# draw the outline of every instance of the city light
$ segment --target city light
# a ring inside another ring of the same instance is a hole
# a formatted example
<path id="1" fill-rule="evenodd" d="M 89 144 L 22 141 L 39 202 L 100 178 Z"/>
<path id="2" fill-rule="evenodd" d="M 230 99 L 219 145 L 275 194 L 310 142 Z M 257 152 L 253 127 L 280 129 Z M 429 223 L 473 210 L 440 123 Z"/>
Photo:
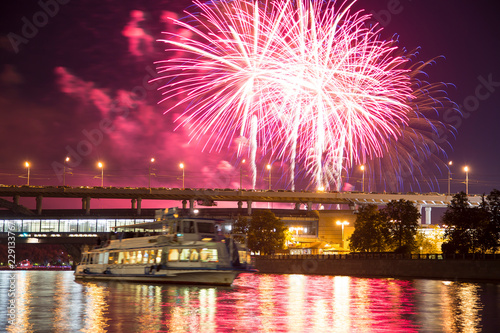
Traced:
<path id="1" fill-rule="evenodd" d="M 30 181 L 30 164 L 27 160 L 25 163 L 25 167 L 27 168 L 27 184 L 29 187 Z"/>
<path id="2" fill-rule="evenodd" d="M 365 174 L 365 167 L 364 165 L 360 165 L 362 166 L 360 167 L 362 171 L 362 191 L 364 194 L 365 190 L 364 184 L 365 180 L 364 182 Z"/>
<path id="3" fill-rule="evenodd" d="M 63 164 L 63 186 L 66 186 L 65 176 L 66 174 L 66 163 L 70 161 L 70 158 L 68 157 L 66 157 Z"/>
<path id="4" fill-rule="evenodd" d="M 240 167 L 240 189 L 242 189 L 242 168 L 243 164 L 247 163 L 246 162 L 246 161 L 244 158 L 241 162 Z"/>
<path id="5" fill-rule="evenodd" d="M 466 178 L 465 182 L 466 186 L 466 194 L 468 197 L 468 175 L 469 169 L 467 165 L 466 167 L 465 165 L 464 170 L 466 174 Z"/>
<path id="6" fill-rule="evenodd" d="M 344 227 L 345 225 L 349 225 L 349 222 L 347 221 L 337 221 L 336 223 L 337 225 L 341 225 L 342 232 L 341 237 L 342 243 L 342 247 L 344 247 Z"/>
<path id="7" fill-rule="evenodd" d="M 271 165 L 269 164 L 267 164 L 267 168 L 269 171 L 269 190 L 271 190 Z"/>
<path id="8" fill-rule="evenodd" d="M 453 163 L 451 162 L 453 161 L 449 161 L 448 164 L 449 168 L 448 166 L 448 197 L 451 193 L 451 167 Z"/>
<path id="9" fill-rule="evenodd" d="M 185 188 L 184 179 L 185 181 L 185 167 L 183 163 L 180 163 L 179 167 L 182 169 L 182 190 L 186 189 Z"/>
<path id="10" fill-rule="evenodd" d="M 98 166 L 101 170 L 101 187 L 103 187 L 103 183 L 104 171 L 104 166 L 102 162 L 98 162 Z"/>
<path id="11" fill-rule="evenodd" d="M 151 158 L 149 166 L 149 173 L 148 171 L 149 179 L 149 189 L 151 189 L 151 171 L 152 165 L 155 161 L 155 160 L 154 156 L 153 158 Z"/>

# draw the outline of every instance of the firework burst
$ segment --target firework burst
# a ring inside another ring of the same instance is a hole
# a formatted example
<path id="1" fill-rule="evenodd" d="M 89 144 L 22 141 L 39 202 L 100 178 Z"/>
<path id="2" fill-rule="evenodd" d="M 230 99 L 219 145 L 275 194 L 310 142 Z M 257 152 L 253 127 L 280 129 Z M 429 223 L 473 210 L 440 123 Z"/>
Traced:
<path id="1" fill-rule="evenodd" d="M 293 190 L 296 168 L 303 166 L 315 185 L 340 189 L 342 172 L 349 172 L 354 166 L 388 158 L 411 158 L 415 150 L 427 157 L 443 150 L 430 148 L 429 133 L 436 132 L 436 125 L 425 117 L 425 110 L 434 110 L 443 104 L 431 95 L 441 87 L 419 82 L 416 78 L 422 67 L 412 68 L 409 63 L 411 59 L 400 51 L 393 40 L 380 40 L 381 28 L 368 26 L 369 15 L 351 11 L 352 3 L 345 2 L 337 6 L 335 2 L 314 1 L 308 2 L 283 0 L 258 2 L 222 0 L 208 3 L 194 2 L 199 10 L 188 15 L 188 19 L 174 22 L 192 33 L 192 38 L 166 33 L 168 38 L 160 40 L 168 45 L 166 52 L 184 52 L 185 56 L 171 58 L 158 62 L 158 71 L 166 82 L 160 89 L 163 95 L 161 102 L 175 98 L 176 102 L 167 112 L 184 107 L 178 126 L 188 126 L 192 139 L 198 139 L 208 134 L 210 145 L 203 148 L 220 150 L 238 138 L 246 138 L 247 146 L 239 145 L 238 154 L 248 153 L 252 164 L 254 187 L 256 178 L 255 160 L 257 147 L 274 158 L 288 161 L 290 165 L 290 185 Z M 392 167 L 395 172 L 414 170 L 418 163 L 409 161 Z"/>

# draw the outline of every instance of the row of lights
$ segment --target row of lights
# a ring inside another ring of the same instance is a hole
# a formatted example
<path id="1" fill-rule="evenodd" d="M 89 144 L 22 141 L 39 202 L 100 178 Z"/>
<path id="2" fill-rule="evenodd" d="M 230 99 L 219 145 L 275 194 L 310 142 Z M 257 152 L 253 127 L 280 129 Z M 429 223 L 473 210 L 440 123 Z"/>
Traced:
<path id="1" fill-rule="evenodd" d="M 182 189 L 185 189 L 185 167 L 184 163 L 180 163 L 179 166 L 182 171 Z M 365 165 L 361 165 L 360 168 L 362 172 L 362 192 L 365 193 Z M 104 164 L 100 161 L 96 164 L 101 170 L 101 187 L 103 187 L 104 173 Z M 27 169 L 27 184 L 29 187 L 30 175 L 30 164 L 27 160 L 24 165 Z M 70 157 L 66 157 L 65 159 L 63 175 L 63 184 L 65 187 L 66 163 L 70 161 Z M 155 158 L 151 158 L 149 166 L 149 188 L 151 188 L 151 165 L 155 162 Z M 465 165 L 464 170 L 466 174 L 466 195 L 468 195 L 468 174 L 469 168 Z M 448 195 L 450 195 L 451 172 L 449 167 L 448 170 Z M 269 190 L 271 190 L 271 165 L 267 164 L 266 168 L 268 169 L 269 173 Z M 242 187 L 242 167 L 240 167 L 240 190 Z M 322 185 L 317 189 L 320 191 L 324 191 L 324 187 Z M 447 163 L 451 167 L 453 164 L 452 160 Z M 243 165 L 246 161 L 244 158 L 242 162 Z"/>
<path id="2" fill-rule="evenodd" d="M 100 160 L 97 164 L 97 168 L 101 169 L 101 187 L 103 187 L 104 183 L 104 165 Z M 66 183 L 65 181 L 66 169 L 66 164 L 70 161 L 70 157 L 66 157 L 64 162 L 63 165 L 63 184 L 65 187 Z M 27 169 L 27 184 L 29 187 L 30 181 L 30 168 L 31 166 L 29 161 L 25 161 L 25 166 Z M 151 187 L 151 164 L 155 162 L 155 158 L 151 158 L 149 168 L 149 187 Z M 182 162 L 181 165 L 183 166 Z"/>

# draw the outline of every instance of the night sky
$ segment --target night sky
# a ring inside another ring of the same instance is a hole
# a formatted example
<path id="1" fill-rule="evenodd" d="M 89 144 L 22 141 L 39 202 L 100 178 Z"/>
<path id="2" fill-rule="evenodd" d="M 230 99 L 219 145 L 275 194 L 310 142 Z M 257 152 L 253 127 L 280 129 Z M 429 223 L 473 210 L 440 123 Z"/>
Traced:
<path id="1" fill-rule="evenodd" d="M 189 141 L 187 131 L 173 123 L 177 113 L 162 114 L 168 105 L 156 105 L 160 97 L 155 84 L 147 83 L 154 75 L 155 61 L 164 59 L 163 45 L 156 42 L 162 31 L 176 29 L 164 21 L 165 15 L 180 14 L 191 2 L 162 0 L 145 2 L 128 0 L 48 1 L 2 1 L 0 28 L 0 88 L 1 132 L 0 184 L 21 185 L 26 183 L 25 160 L 31 161 L 31 185 L 62 185 L 61 170 L 65 156 L 71 156 L 66 183 L 72 186 L 99 186 L 101 182 L 97 162 L 104 161 L 104 186 L 148 186 L 148 173 L 151 156 L 157 159 L 152 166 L 152 187 L 181 187 L 180 161 L 186 164 L 186 187 L 238 188 L 240 169 L 234 149 L 225 149 L 220 152 L 202 152 L 202 144 Z M 420 48 L 418 59 L 424 61 L 441 56 L 433 66 L 428 68 L 429 81 L 451 83 L 447 96 L 463 107 L 463 117 L 456 114 L 440 115 L 440 120 L 457 128 L 456 138 L 451 137 L 445 161 L 452 160 L 452 192 L 465 190 L 463 166 L 469 165 L 469 192 L 479 194 L 500 188 L 499 112 L 497 107 L 500 103 L 500 30 L 496 1 L 418 0 L 383 1 L 359 0 L 354 9 L 364 9 L 384 26 L 383 38 L 396 36 L 400 47 L 410 50 Z M 441 174 L 435 174 L 441 188 L 421 187 L 423 192 L 447 192 L 447 172 L 444 168 Z M 258 162 L 259 173 L 257 188 L 266 188 L 267 176 L 264 167 L 267 161 L 262 160 Z M 285 187 L 280 181 L 280 161 L 273 165 L 273 187 Z M 250 187 L 249 171 L 243 169 L 244 183 Z M 34 21 L 40 26 L 32 29 Z"/>

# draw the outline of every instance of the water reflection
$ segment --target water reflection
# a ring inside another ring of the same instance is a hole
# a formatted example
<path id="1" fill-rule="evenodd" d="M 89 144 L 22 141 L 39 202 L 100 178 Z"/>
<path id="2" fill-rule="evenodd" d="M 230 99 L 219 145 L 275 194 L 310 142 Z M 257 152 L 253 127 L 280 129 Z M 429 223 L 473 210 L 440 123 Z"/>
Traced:
<path id="1" fill-rule="evenodd" d="M 17 314 L 14 326 L 8 326 L 8 332 L 157 332 L 161 331 L 176 332 L 365 332 L 478 332 L 487 327 L 496 328 L 497 318 L 500 314 L 500 289 L 499 285 L 423 280 L 370 279 L 338 276 L 270 275 L 248 274 L 235 281 L 234 287 L 219 287 L 160 285 L 108 282 L 95 282 L 76 283 L 71 272 L 16 272 Z M 8 287 L 5 280 L 4 272 L 0 272 L 0 299 L 4 302 Z M 5 306 L 0 312 L 0 327 L 7 326 Z"/>

